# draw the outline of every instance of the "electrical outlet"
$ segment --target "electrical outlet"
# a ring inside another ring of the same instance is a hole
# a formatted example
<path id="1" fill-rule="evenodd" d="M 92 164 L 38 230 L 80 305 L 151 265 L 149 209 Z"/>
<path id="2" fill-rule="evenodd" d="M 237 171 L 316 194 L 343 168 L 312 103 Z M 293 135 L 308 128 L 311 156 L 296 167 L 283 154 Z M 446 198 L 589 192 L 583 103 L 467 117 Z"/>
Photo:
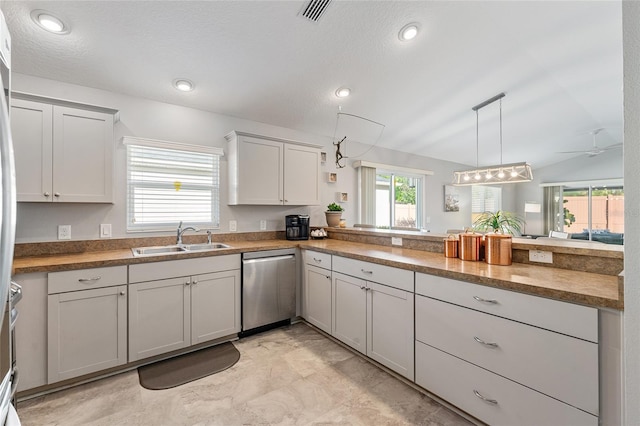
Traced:
<path id="1" fill-rule="evenodd" d="M 552 252 L 547 251 L 533 250 L 529 250 L 529 259 L 531 262 L 535 262 L 552 264 L 553 262 Z"/>
<path id="2" fill-rule="evenodd" d="M 236 232 L 237 230 L 237 221 L 235 220 L 230 220 L 229 223 L 229 231 L 232 232 Z"/>
<path id="3" fill-rule="evenodd" d="M 58 240 L 70 240 L 71 238 L 71 225 L 59 225 L 58 228 Z"/>
<path id="4" fill-rule="evenodd" d="M 267 221 L 265 220 L 260 220 L 260 230 L 264 231 L 265 230 L 267 229 Z"/>
<path id="5" fill-rule="evenodd" d="M 392 237 L 392 245 L 395 245 L 402 246 L 402 238 L 398 237 Z"/>
<path id="6" fill-rule="evenodd" d="M 426 223 L 429 224 L 431 223 L 431 217 L 427 216 L 426 219 Z"/>
<path id="7" fill-rule="evenodd" d="M 111 233 L 111 224 L 100 224 L 100 238 L 111 238 L 112 234 Z"/>

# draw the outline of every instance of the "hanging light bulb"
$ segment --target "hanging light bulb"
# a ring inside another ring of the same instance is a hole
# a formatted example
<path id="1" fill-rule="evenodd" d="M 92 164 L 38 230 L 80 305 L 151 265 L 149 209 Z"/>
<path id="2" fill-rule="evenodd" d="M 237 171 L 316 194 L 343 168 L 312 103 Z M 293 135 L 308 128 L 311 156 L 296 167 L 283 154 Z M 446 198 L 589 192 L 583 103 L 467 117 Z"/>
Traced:
<path id="1" fill-rule="evenodd" d="M 498 178 L 503 179 L 505 176 L 504 172 L 502 168 L 500 168 L 499 171 L 498 176 L 497 174 Z"/>
<path id="2" fill-rule="evenodd" d="M 510 174 L 510 175 L 513 179 L 514 178 L 518 176 L 518 173 L 513 166 Z"/>
<path id="3" fill-rule="evenodd" d="M 475 175 L 474 177 L 476 181 L 477 179 L 478 181 L 481 180 L 481 176 L 479 172 L 477 170 Z"/>
<path id="4" fill-rule="evenodd" d="M 463 176 L 464 181 L 469 181 L 470 179 L 469 175 L 466 173 L 465 172 L 464 178 Z"/>
<path id="5" fill-rule="evenodd" d="M 485 178 L 486 180 L 490 180 L 493 177 L 490 170 L 487 170 L 486 175 L 485 173 Z"/>

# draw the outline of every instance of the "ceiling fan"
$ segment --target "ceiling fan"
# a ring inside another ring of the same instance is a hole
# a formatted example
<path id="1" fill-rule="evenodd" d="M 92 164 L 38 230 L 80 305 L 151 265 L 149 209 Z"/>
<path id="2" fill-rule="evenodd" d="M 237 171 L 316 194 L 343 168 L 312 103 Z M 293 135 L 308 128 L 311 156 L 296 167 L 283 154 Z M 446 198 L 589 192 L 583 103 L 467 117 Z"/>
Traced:
<path id="1" fill-rule="evenodd" d="M 589 157 L 593 157 L 603 153 L 610 150 L 622 148 L 623 144 L 621 143 L 610 145 L 606 147 L 598 147 L 596 143 L 596 135 L 601 132 L 604 128 L 600 128 L 594 130 L 590 132 L 593 138 L 593 145 L 590 149 L 584 150 L 573 151 L 569 151 L 557 152 L 562 154 L 575 153 L 580 153 L 588 155 Z"/>

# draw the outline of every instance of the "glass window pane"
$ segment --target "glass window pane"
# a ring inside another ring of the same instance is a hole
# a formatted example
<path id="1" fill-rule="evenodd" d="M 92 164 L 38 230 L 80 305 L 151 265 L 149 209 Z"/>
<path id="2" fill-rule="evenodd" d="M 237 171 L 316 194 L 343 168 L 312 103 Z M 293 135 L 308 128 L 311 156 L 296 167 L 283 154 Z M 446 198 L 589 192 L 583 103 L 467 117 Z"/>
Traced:
<path id="1" fill-rule="evenodd" d="M 394 183 L 395 192 L 394 215 L 394 222 L 392 226 L 416 228 L 418 223 L 417 216 L 417 188 L 416 179 L 400 176 L 395 176 Z"/>

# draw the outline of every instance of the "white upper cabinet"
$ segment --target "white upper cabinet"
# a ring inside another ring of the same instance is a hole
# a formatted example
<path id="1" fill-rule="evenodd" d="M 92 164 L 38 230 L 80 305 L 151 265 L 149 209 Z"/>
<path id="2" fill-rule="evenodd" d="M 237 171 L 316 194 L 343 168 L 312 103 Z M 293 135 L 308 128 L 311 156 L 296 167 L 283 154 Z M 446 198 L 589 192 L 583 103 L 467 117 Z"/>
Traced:
<path id="1" fill-rule="evenodd" d="M 320 147 L 308 145 L 282 139 L 262 136 L 234 131 L 225 136 L 229 143 L 228 155 L 229 173 L 229 205 L 318 205 L 320 201 Z"/>
<path id="2" fill-rule="evenodd" d="M 113 203 L 114 112 L 103 112 L 25 99 L 12 99 L 11 119 L 16 165 L 16 180 L 18 201 L 29 202 L 64 202 Z"/>

